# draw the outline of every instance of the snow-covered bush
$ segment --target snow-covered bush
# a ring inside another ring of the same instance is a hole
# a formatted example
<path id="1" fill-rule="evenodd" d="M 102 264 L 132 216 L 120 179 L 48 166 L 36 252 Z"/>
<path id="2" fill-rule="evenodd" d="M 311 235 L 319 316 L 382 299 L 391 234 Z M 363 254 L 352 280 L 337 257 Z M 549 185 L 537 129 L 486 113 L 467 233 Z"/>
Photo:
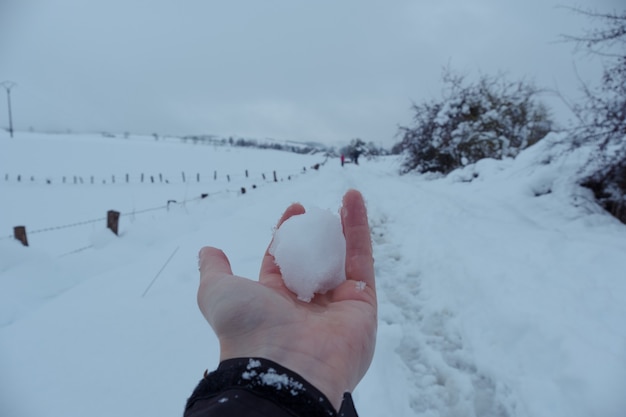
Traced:
<path id="1" fill-rule="evenodd" d="M 574 131 L 574 146 L 586 145 L 590 144 L 596 148 L 586 166 L 586 174 L 581 183 L 592 190 L 600 203 L 617 218 L 626 224 L 626 11 L 603 13 L 574 9 L 575 11 L 601 23 L 602 27 L 591 30 L 579 37 L 565 37 L 604 61 L 604 70 L 600 85 L 594 88 L 583 84 L 584 101 L 572 106 L 579 122 Z"/>
<path id="2" fill-rule="evenodd" d="M 402 171 L 436 172 L 447 173 L 457 168 L 484 158 L 494 158 L 499 159 L 516 156 L 521 150 L 537 142 L 551 131 L 552 123 L 548 110 L 537 98 L 539 91 L 531 84 L 524 81 L 510 82 L 503 75 L 494 76 L 482 75 L 477 82 L 467 84 L 463 77 L 446 70 L 443 75 L 444 91 L 443 97 L 440 101 L 433 100 L 413 105 L 414 118 L 412 127 L 400 127 L 401 142 L 394 148 L 400 148 L 405 155 Z"/>
<path id="3" fill-rule="evenodd" d="M 356 138 L 352 139 L 350 143 L 340 149 L 340 153 L 354 161 L 358 160 L 359 156 L 363 156 L 369 159 L 381 155 L 385 155 L 390 152 L 381 147 L 376 146 L 373 142 L 365 143 L 361 138 Z"/>

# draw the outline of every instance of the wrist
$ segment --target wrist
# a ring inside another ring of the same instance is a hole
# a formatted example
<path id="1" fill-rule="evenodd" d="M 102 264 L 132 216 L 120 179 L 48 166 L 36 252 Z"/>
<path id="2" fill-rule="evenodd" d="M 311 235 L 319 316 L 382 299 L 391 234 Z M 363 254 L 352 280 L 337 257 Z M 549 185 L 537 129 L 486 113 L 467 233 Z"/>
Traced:
<path id="1" fill-rule="evenodd" d="M 342 380 L 343 374 L 338 373 L 339 367 L 333 366 L 329 363 L 304 355 L 296 355 L 294 356 L 288 355 L 275 358 L 274 360 L 283 366 L 295 372 L 300 375 L 325 395 L 337 411 L 340 407 L 344 393 L 350 390 Z"/>

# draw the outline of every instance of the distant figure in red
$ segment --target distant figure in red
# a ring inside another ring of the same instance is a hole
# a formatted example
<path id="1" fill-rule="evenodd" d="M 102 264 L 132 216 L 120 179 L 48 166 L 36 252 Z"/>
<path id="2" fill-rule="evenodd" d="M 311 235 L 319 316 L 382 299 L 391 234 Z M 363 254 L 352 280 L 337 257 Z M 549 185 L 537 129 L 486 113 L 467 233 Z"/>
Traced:
<path id="1" fill-rule="evenodd" d="M 343 167 L 345 162 L 345 158 L 344 154 L 341 154 L 341 158 L 340 156 L 341 162 L 341 166 Z"/>

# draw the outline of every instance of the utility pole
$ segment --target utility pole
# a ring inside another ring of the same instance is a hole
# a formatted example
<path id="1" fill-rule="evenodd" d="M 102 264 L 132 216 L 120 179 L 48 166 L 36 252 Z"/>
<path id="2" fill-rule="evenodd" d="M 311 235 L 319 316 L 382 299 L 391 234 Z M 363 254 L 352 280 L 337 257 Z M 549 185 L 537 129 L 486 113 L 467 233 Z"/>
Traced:
<path id="1" fill-rule="evenodd" d="M 8 108 L 9 122 L 9 128 L 10 136 L 12 139 L 13 135 L 12 112 L 11 107 L 11 89 L 17 85 L 17 84 L 11 81 L 5 81 L 0 84 L 6 89 L 7 95 Z"/>

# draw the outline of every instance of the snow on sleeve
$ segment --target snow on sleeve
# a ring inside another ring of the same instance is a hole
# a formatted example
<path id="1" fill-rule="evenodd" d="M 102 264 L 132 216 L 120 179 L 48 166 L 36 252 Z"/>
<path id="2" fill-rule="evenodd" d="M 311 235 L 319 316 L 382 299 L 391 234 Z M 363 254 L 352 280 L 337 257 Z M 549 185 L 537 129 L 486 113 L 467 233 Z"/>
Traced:
<path id="1" fill-rule="evenodd" d="M 292 396 L 296 396 L 305 390 L 303 384 L 291 378 L 287 375 L 283 374 L 278 374 L 272 367 L 267 372 L 260 375 L 261 382 L 266 385 L 272 386 L 277 389 L 288 389 Z"/>
<path id="2" fill-rule="evenodd" d="M 327 210 L 313 207 L 301 215 L 293 216 L 286 221 L 275 231 L 273 241 L 269 249 L 281 271 L 285 285 L 303 301 L 310 302 L 316 292 L 322 294 L 335 288 L 346 280 L 345 271 L 346 244 L 339 217 Z"/>

